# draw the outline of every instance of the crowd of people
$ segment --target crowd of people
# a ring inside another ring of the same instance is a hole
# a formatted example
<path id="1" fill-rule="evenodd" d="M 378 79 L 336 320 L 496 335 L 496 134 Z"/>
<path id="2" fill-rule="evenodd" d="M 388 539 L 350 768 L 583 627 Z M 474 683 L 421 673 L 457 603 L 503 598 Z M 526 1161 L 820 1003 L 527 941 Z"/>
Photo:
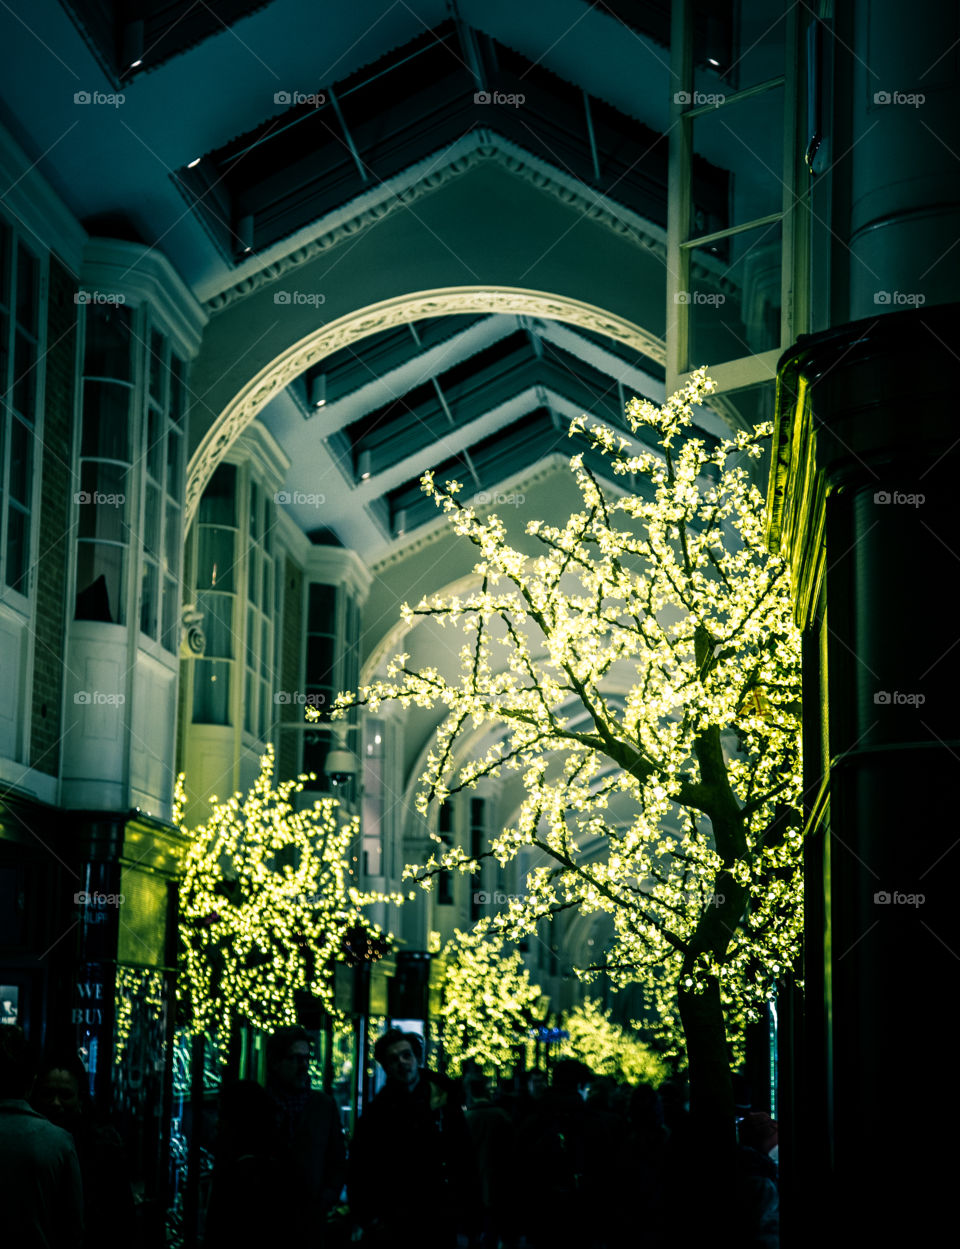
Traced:
<path id="1" fill-rule="evenodd" d="M 564 1242 L 585 1249 L 676 1245 L 694 1198 L 698 1145 L 678 1087 L 620 1084 L 571 1059 L 557 1061 L 548 1076 L 534 1069 L 515 1081 L 494 1081 L 475 1069 L 454 1081 L 424 1068 L 420 1037 L 391 1028 L 373 1048 L 386 1080 L 360 1116 L 348 1149 L 336 1101 L 310 1086 L 311 1038 L 305 1030 L 290 1026 L 268 1037 L 266 1086 L 244 1079 L 222 1090 L 213 1176 L 204 1224 L 203 1249 L 269 1244 L 279 1249 L 336 1249 L 357 1242 L 369 1249 L 394 1249 L 413 1243 L 421 1249 L 545 1249 Z M 6 1027 L 0 1030 L 0 1178 L 6 1243 L 25 1249 L 134 1249 L 137 1244 L 130 1185 L 120 1138 L 93 1114 L 82 1064 L 69 1055 L 50 1055 L 35 1073 L 22 1031 Z M 777 1124 L 766 1114 L 746 1114 L 740 1121 L 736 1180 L 722 1217 L 745 1249 L 778 1249 Z"/>

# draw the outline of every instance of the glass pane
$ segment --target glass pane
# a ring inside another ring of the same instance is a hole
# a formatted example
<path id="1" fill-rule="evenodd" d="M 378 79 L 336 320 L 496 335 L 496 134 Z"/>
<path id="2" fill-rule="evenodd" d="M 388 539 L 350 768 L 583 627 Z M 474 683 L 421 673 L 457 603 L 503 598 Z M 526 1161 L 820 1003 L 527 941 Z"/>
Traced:
<path id="1" fill-rule="evenodd" d="M 783 88 L 779 87 L 738 103 L 716 109 L 692 121 L 693 152 L 718 173 L 713 182 L 717 192 L 725 185 L 723 193 L 705 197 L 693 195 L 690 236 L 704 235 L 782 211 L 783 204 Z"/>
<path id="2" fill-rule="evenodd" d="M 181 435 L 172 430 L 168 432 L 167 441 L 166 488 L 168 494 L 173 498 L 179 501 L 182 495 L 183 489 L 180 472 L 182 440 Z"/>
<path id="3" fill-rule="evenodd" d="M 212 657 L 232 658 L 234 653 L 233 646 L 233 595 L 203 593 L 198 595 L 197 608 L 204 614 L 203 627 L 206 639 L 206 654 Z"/>
<path id="4" fill-rule="evenodd" d="M 7 541 L 5 578 L 8 586 L 19 593 L 27 595 L 29 587 L 29 573 L 28 564 L 30 533 L 30 518 L 28 513 L 11 504 L 7 518 Z"/>
<path id="5" fill-rule="evenodd" d="M 180 424 L 185 408 L 185 388 L 184 377 L 186 366 L 177 356 L 171 356 L 170 365 L 170 380 L 169 415 L 174 422 Z"/>
<path id="6" fill-rule="evenodd" d="M 10 293 L 9 289 L 11 273 L 9 260 L 12 237 L 12 232 L 4 222 L 0 221 L 0 302 L 9 308 Z"/>
<path id="7" fill-rule="evenodd" d="M 129 415 L 132 392 L 129 387 L 97 382 L 84 383 L 81 455 L 129 462 Z"/>
<path id="8" fill-rule="evenodd" d="M 245 677 L 244 696 L 244 727 L 247 732 L 256 735 L 257 727 L 255 712 L 256 708 L 256 682 L 248 670 Z"/>
<path id="9" fill-rule="evenodd" d="M 194 664 L 194 695 L 193 722 L 225 725 L 230 723 L 229 714 L 229 694 L 230 664 L 205 660 L 197 660 Z"/>
<path id="10" fill-rule="evenodd" d="M 247 666 L 256 670 L 257 664 L 257 649 L 258 637 L 257 618 L 253 609 L 248 607 L 247 611 L 246 646 L 246 658 Z"/>
<path id="11" fill-rule="evenodd" d="M 201 526 L 198 535 L 198 556 L 197 589 L 215 589 L 232 593 L 234 586 L 234 557 L 235 535 L 233 530 L 216 527 Z"/>
<path id="12" fill-rule="evenodd" d="M 165 423 L 156 409 L 152 408 L 148 411 L 147 420 L 147 434 L 145 451 L 147 470 L 150 476 L 156 481 L 161 481 L 163 477 L 163 460 L 164 448 L 163 427 Z"/>
<path id="13" fill-rule="evenodd" d="M 130 310 L 121 305 L 86 303 L 86 346 L 84 372 L 87 376 L 129 381 L 131 377 L 131 347 Z"/>
<path id="14" fill-rule="evenodd" d="M 37 314 L 39 298 L 39 261 L 21 244 L 18 249 L 17 298 L 17 319 L 20 325 L 24 327 L 33 335 L 37 335 Z"/>
<path id="15" fill-rule="evenodd" d="M 33 422 L 36 399 L 37 377 L 38 369 L 36 343 L 18 330 L 15 336 L 15 349 L 13 392 L 13 404 L 16 410 Z"/>
<path id="16" fill-rule="evenodd" d="M 156 566 L 151 561 L 144 561 L 142 566 L 141 591 L 140 630 L 152 638 L 156 637 L 158 618 L 158 574 Z"/>
<path id="17" fill-rule="evenodd" d="M 124 548 L 80 541 L 78 546 L 77 593 L 75 619 L 93 620 L 123 624 L 124 620 L 123 593 Z"/>
<path id="18" fill-rule="evenodd" d="M 693 0 L 693 58 L 696 69 L 695 79 L 699 89 L 707 91 L 736 91 L 783 74 L 785 66 L 786 30 L 786 4 L 780 0 Z"/>
<path id="19" fill-rule="evenodd" d="M 179 650 L 180 630 L 180 596 L 178 592 L 178 582 L 173 578 L 164 578 L 163 601 L 162 644 L 164 648 L 171 652 L 175 653 Z"/>
<path id="20" fill-rule="evenodd" d="M 161 493 L 158 487 L 147 482 L 144 515 L 144 550 L 153 556 L 159 556 L 162 510 Z"/>
<path id="21" fill-rule="evenodd" d="M 334 632 L 335 626 L 336 586 L 311 583 L 309 590 L 309 596 L 307 628 L 309 632 Z"/>
<path id="22" fill-rule="evenodd" d="M 778 347 L 780 342 L 781 276 L 781 228 L 779 222 L 735 235 L 719 243 L 692 250 L 690 290 L 681 301 L 688 304 L 690 353 L 688 367 L 693 368 L 748 356 Z"/>
<path id="23" fill-rule="evenodd" d="M 0 313 L 0 393 L 5 393 L 10 380 L 8 376 L 9 358 L 9 331 L 10 321 L 6 313 Z"/>
<path id="24" fill-rule="evenodd" d="M 198 518 L 201 523 L 211 523 L 232 526 L 236 525 L 236 466 L 229 464 L 222 464 L 217 467 L 201 498 Z"/>
<path id="25" fill-rule="evenodd" d="M 256 483 L 252 481 L 250 491 L 249 524 L 250 542 L 258 542 L 261 535 L 261 501 L 260 490 Z"/>
<path id="26" fill-rule="evenodd" d="M 306 679 L 309 686 L 327 686 L 333 684 L 334 641 L 331 637 L 317 636 L 308 639 L 306 659 Z"/>
<path id="27" fill-rule="evenodd" d="M 22 421 L 14 417 L 11 422 L 9 490 L 10 497 L 17 500 L 29 511 L 31 499 L 32 455 L 34 433 Z"/>
<path id="28" fill-rule="evenodd" d="M 128 474 L 125 467 L 106 462 L 82 461 L 81 466 L 81 490 L 74 496 L 79 509 L 79 536 L 104 540 L 125 544 L 128 539 L 128 528 L 126 522 L 126 507 Z"/>
<path id="29" fill-rule="evenodd" d="M 153 329 L 150 338 L 149 361 L 148 367 L 150 396 L 162 404 L 164 399 L 164 378 L 166 370 L 164 359 L 166 343 L 163 335 Z"/>
<path id="30" fill-rule="evenodd" d="M 248 557 L 248 577 L 247 592 L 249 601 L 259 605 L 259 551 L 254 547 L 250 547 Z"/>
<path id="31" fill-rule="evenodd" d="M 178 507 L 171 503 L 167 503 L 165 511 L 164 546 L 164 570 L 175 577 L 179 573 L 180 561 L 180 512 Z"/>
<path id="32" fill-rule="evenodd" d="M 263 616 L 261 623 L 260 658 L 261 676 L 266 679 L 270 677 L 272 670 L 272 629 L 269 621 Z"/>
<path id="33" fill-rule="evenodd" d="M 315 773 L 317 777 L 317 782 L 307 788 L 326 788 L 326 780 L 324 772 L 324 763 L 331 744 L 331 735 L 329 731 L 323 731 L 311 730 L 304 733 L 303 771 L 307 773 Z"/>
<path id="34" fill-rule="evenodd" d="M 273 607 L 273 561 L 269 559 L 262 560 L 263 570 L 263 583 L 261 604 L 265 612 L 270 612 Z"/>

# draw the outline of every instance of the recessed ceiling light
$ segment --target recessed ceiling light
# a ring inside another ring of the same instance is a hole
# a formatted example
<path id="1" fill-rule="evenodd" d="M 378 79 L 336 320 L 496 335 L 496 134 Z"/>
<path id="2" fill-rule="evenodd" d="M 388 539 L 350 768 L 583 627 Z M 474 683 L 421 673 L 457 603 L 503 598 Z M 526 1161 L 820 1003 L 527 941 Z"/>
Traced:
<path id="1" fill-rule="evenodd" d="M 201 161 L 202 157 L 198 157 L 188 163 L 187 168 L 191 169 L 197 166 Z"/>

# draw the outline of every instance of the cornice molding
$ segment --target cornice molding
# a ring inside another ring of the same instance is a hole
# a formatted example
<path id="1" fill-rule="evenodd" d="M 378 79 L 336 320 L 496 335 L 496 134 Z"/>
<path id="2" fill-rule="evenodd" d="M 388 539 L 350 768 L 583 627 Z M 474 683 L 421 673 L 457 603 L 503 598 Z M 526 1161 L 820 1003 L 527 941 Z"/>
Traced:
<path id="1" fill-rule="evenodd" d="M 631 240 L 666 262 L 666 232 L 623 207 L 596 193 L 520 148 L 490 131 L 480 130 L 457 146 L 458 155 L 439 169 L 435 167 L 436 153 L 418 163 L 412 170 L 384 184 L 377 200 L 286 255 L 275 260 L 206 301 L 205 306 L 211 316 L 307 263 L 351 236 L 442 187 L 454 179 L 490 161 L 616 233 Z M 403 186 L 412 171 L 416 176 L 411 184 Z"/>
<path id="2" fill-rule="evenodd" d="M 372 575 L 358 555 L 350 548 L 312 545 L 302 567 L 305 580 L 322 582 L 347 587 L 361 606 L 366 600 L 372 581 Z"/>
<path id="3" fill-rule="evenodd" d="M 240 433 L 224 459 L 237 464 L 248 463 L 255 467 L 263 488 L 278 491 L 290 466 L 291 461 L 270 431 L 258 421 L 254 420 Z"/>
<path id="4" fill-rule="evenodd" d="M 89 289 L 124 295 L 129 303 L 147 302 L 162 320 L 166 329 L 177 341 L 179 350 L 191 359 L 199 350 L 202 333 L 209 316 L 166 257 L 154 248 L 123 240 L 92 238 L 87 241 L 80 270 L 80 285 Z"/>
<path id="5" fill-rule="evenodd" d="M 25 226 L 30 243 L 39 243 L 57 256 L 70 271 L 76 274 L 80 269 L 88 236 L 86 231 L 39 171 L 37 161 L 31 161 L 7 130 L 0 125 L 0 180 L 7 189 L 3 194 L 3 211 L 11 215 L 14 222 Z"/>

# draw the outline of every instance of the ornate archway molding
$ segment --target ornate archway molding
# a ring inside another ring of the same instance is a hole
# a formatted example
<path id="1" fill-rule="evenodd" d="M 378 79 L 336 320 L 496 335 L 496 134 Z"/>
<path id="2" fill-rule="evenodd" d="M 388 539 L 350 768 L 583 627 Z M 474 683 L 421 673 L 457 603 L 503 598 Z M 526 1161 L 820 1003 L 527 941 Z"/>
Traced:
<path id="1" fill-rule="evenodd" d="M 401 295 L 351 312 L 294 344 L 252 379 L 236 395 L 207 432 L 188 464 L 185 508 L 187 527 L 193 521 L 204 488 L 229 447 L 271 400 L 304 371 L 335 352 L 370 335 L 428 317 L 467 314 L 507 314 L 555 320 L 613 338 L 660 363 L 666 362 L 664 341 L 635 324 L 595 306 L 571 298 L 514 287 L 462 286 Z"/>

